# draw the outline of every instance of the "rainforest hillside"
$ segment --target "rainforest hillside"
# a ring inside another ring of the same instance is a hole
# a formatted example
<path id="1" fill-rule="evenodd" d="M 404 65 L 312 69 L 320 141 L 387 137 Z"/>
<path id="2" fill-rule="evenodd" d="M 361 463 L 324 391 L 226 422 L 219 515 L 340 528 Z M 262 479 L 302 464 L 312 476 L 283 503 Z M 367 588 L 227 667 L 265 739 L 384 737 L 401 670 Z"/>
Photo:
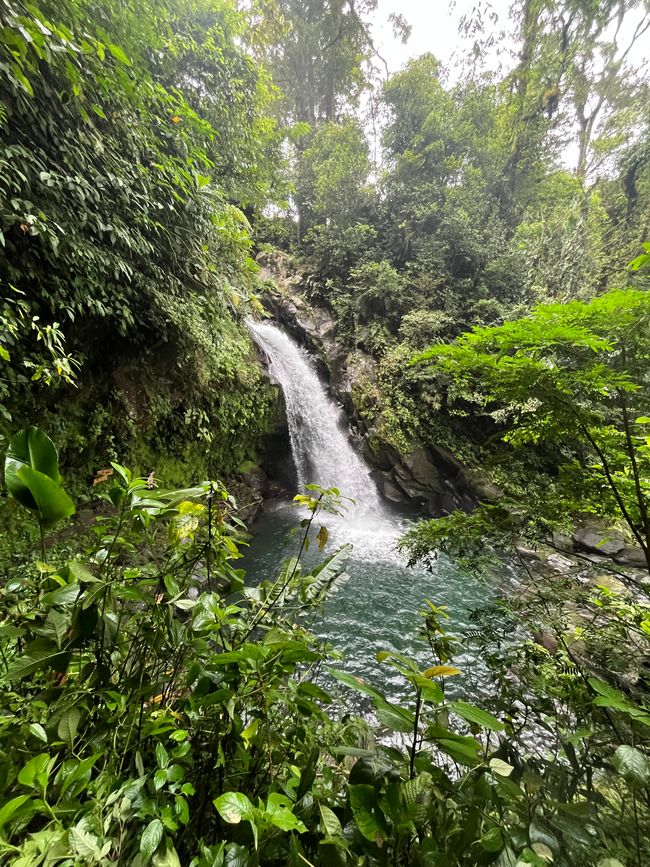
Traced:
<path id="1" fill-rule="evenodd" d="M 0 0 L 0 435 L 5 463 L 0 503 L 0 864 L 16 867 L 407 867 L 643 867 L 650 862 L 650 269 L 650 12 L 645 0 L 515 0 L 511 5 L 458 2 L 456 50 L 443 62 L 432 48 L 443 12 L 366 0 Z M 310 440 L 325 451 L 305 466 L 354 466 L 362 495 L 354 502 L 339 479 L 304 478 L 296 491 L 298 438 L 323 427 L 335 435 Z M 306 376 L 319 402 L 295 406 L 275 369 L 267 329 L 295 361 L 283 375 Z M 376 603 L 380 627 L 409 614 L 408 636 L 358 643 Z M 431 31 L 432 49 L 396 64 L 396 46 L 408 52 L 413 26 Z M 334 592 L 343 598 L 349 633 L 321 628 Z M 465 617 L 461 629 L 441 598 L 451 579 Z M 366 545 L 363 586 L 350 533 Z M 256 557 L 265 519 L 273 556 Z M 291 533 L 273 519 L 293 513 Z"/>

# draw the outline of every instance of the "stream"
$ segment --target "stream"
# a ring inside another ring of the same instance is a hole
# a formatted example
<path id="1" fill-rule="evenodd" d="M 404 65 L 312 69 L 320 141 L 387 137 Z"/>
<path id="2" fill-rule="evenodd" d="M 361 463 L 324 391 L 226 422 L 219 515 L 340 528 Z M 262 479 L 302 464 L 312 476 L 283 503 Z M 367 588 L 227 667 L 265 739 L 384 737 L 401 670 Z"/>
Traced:
<path id="1" fill-rule="evenodd" d="M 407 567 L 404 556 L 397 551 L 396 542 L 409 526 L 409 519 L 379 497 L 369 470 L 350 442 L 343 413 L 328 393 L 309 354 L 275 324 L 268 322 L 249 322 L 249 328 L 266 361 L 269 374 L 284 390 L 291 447 L 300 489 L 309 483 L 340 488 L 341 494 L 354 500 L 341 518 L 324 514 L 320 522 L 326 525 L 330 535 L 323 553 L 310 549 L 306 562 L 314 562 L 346 544 L 353 545 L 346 569 L 351 578 L 329 597 L 322 610 L 311 615 L 307 625 L 311 631 L 345 656 L 338 666 L 371 682 L 395 701 L 409 694 L 403 679 L 389 665 L 377 663 L 376 654 L 383 650 L 402 652 L 416 659 L 423 670 L 435 664 L 427 644 L 417 636 L 427 599 L 448 607 L 448 632 L 459 636 L 475 626 L 470 621 L 471 611 L 488 603 L 494 594 L 489 585 L 463 572 L 442 557 L 438 559 L 431 570 Z M 299 535 L 292 531 L 303 516 L 288 498 L 267 500 L 261 517 L 256 521 L 249 550 L 243 564 L 252 580 L 275 579 L 280 562 L 298 553 Z M 464 674 L 448 681 L 447 691 L 451 697 L 479 698 L 490 693 L 488 670 L 469 642 L 452 660 Z"/>

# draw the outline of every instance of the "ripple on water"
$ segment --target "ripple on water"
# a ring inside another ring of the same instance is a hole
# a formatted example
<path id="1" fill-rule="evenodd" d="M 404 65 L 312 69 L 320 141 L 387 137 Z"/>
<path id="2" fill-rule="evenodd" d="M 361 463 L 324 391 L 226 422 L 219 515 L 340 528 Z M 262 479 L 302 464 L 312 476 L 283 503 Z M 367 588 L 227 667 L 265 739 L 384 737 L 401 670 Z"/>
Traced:
<path id="1" fill-rule="evenodd" d="M 485 583 L 461 571 L 443 558 L 438 559 L 432 572 L 421 568 L 408 568 L 404 558 L 396 549 L 396 542 L 407 526 L 401 518 L 384 514 L 377 516 L 363 516 L 359 519 L 323 517 L 330 534 L 326 550 L 321 554 L 312 548 L 306 557 L 311 563 L 349 542 L 353 547 L 347 565 L 350 580 L 329 598 L 323 609 L 310 615 L 308 626 L 319 637 L 345 656 L 339 667 L 371 682 L 395 701 L 409 694 L 403 679 L 389 665 L 377 663 L 376 655 L 381 650 L 403 653 L 415 658 L 423 670 L 435 663 L 427 644 L 417 634 L 423 620 L 419 614 L 426 606 L 426 599 L 448 607 L 448 632 L 460 635 L 470 627 L 469 613 L 492 599 L 493 593 Z M 290 532 L 300 519 L 299 513 L 286 500 L 268 503 L 264 513 L 253 528 L 254 533 L 244 564 L 252 581 L 275 577 L 282 561 L 297 552 L 300 538 Z M 461 676 L 448 681 L 447 690 L 450 695 L 477 698 L 490 694 L 488 667 L 470 647 L 461 647 L 453 663 L 464 672 Z"/>

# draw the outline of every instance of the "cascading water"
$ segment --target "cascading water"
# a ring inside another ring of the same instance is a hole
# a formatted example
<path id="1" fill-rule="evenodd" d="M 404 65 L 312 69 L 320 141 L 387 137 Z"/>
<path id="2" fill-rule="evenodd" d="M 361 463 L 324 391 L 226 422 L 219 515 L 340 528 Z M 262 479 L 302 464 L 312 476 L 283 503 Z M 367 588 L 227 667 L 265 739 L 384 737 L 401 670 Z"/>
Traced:
<path id="1" fill-rule="evenodd" d="M 351 445 L 343 429 L 344 420 L 340 410 L 328 395 L 307 352 L 271 322 L 250 322 L 248 326 L 254 338 L 266 357 L 269 373 L 281 386 L 284 394 L 292 452 L 300 488 L 312 482 L 326 488 L 338 487 L 343 495 L 354 500 L 360 512 L 375 513 L 380 510 L 379 496 L 367 469 Z"/>
<path id="2" fill-rule="evenodd" d="M 376 655 L 379 650 L 398 651 L 416 658 L 424 670 L 433 664 L 429 649 L 416 635 L 425 598 L 450 607 L 449 629 L 461 631 L 468 626 L 467 612 L 485 601 L 486 589 L 441 558 L 433 573 L 423 569 L 408 569 L 395 544 L 406 528 L 404 520 L 381 502 L 368 470 L 347 439 L 341 411 L 328 395 L 310 356 L 272 322 L 249 322 L 248 327 L 265 357 L 270 375 L 281 385 L 285 397 L 292 452 L 301 486 L 308 483 L 338 487 L 343 495 L 354 499 L 358 505 L 348 509 L 344 517 L 322 516 L 330 532 L 325 554 L 348 542 L 353 545 L 346 567 L 351 579 L 327 603 L 324 610 L 314 615 L 310 624 L 311 631 L 345 653 L 344 669 L 373 681 L 395 699 L 408 693 L 401 678 L 385 666 L 377 666 Z M 257 521 L 246 568 L 251 578 L 260 580 L 274 575 L 283 559 L 296 553 L 296 537 L 291 533 L 299 518 L 287 500 L 268 501 L 262 517 Z M 463 694 L 477 695 L 489 687 L 485 669 L 473 654 L 464 652 L 453 660 L 465 673 L 454 686 Z M 307 560 L 323 554 L 309 551 Z"/>

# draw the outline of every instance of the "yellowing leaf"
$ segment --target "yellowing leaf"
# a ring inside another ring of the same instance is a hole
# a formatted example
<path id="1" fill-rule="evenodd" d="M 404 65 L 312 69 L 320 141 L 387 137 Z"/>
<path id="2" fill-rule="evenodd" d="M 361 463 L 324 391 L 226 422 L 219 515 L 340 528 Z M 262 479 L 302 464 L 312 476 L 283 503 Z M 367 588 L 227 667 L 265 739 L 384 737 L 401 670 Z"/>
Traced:
<path id="1" fill-rule="evenodd" d="M 537 842 L 532 844 L 532 848 L 535 853 L 540 857 L 547 861 L 552 862 L 553 860 L 553 854 L 551 849 L 544 843 Z"/>
<path id="2" fill-rule="evenodd" d="M 173 115 L 171 119 L 172 123 L 177 124 L 181 122 L 181 117 L 177 115 Z"/>
<path id="3" fill-rule="evenodd" d="M 423 672 L 424 677 L 430 678 L 435 677 L 449 677 L 462 674 L 462 671 L 453 666 L 443 665 L 434 666 Z"/>
<path id="4" fill-rule="evenodd" d="M 322 551 L 326 544 L 329 536 L 327 528 L 325 526 L 321 526 L 317 535 L 317 540 L 319 551 Z"/>
<path id="5" fill-rule="evenodd" d="M 498 758 L 490 758 L 489 766 L 492 772 L 503 777 L 509 777 L 513 770 L 513 767 L 504 761 Z"/>

